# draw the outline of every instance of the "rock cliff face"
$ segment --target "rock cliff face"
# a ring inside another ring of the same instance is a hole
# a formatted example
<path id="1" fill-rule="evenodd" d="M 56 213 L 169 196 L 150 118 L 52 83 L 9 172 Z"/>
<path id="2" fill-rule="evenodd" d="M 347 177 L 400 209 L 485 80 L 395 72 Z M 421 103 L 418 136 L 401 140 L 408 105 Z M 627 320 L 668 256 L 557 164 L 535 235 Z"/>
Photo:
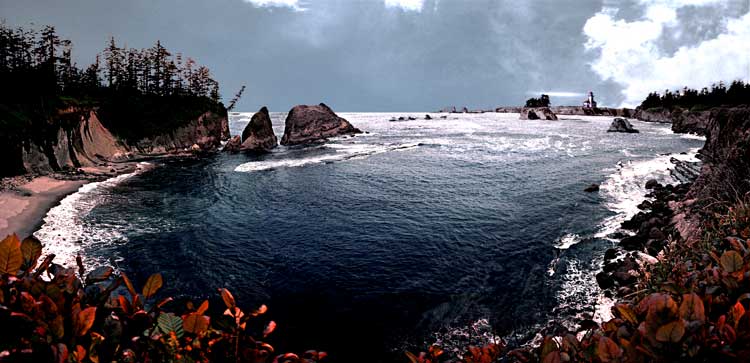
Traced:
<path id="1" fill-rule="evenodd" d="M 692 185 L 684 200 L 671 206 L 677 211 L 674 219 L 675 227 L 686 241 L 690 241 L 700 237 L 699 232 L 703 213 L 710 213 L 711 209 L 706 207 L 712 205 L 719 205 L 723 202 L 734 202 L 746 195 L 750 190 L 750 106 L 731 108 L 715 108 L 709 112 L 705 126 L 706 143 L 699 153 L 699 157 L 703 162 L 699 176 Z"/>
<path id="2" fill-rule="evenodd" d="M 739 107 L 726 109 L 714 109 L 710 114 L 706 127 L 706 143 L 699 153 L 703 163 L 700 175 L 691 188 L 687 198 L 731 200 L 750 191 L 750 107 Z"/>
<path id="3" fill-rule="evenodd" d="M 40 130 L 40 134 L 29 140 L 18 140 L 17 145 L 9 148 L 17 151 L 12 153 L 11 159 L 3 165 L 3 175 L 9 175 L 16 173 L 48 173 L 54 171 L 99 165 L 103 163 L 123 161 L 135 158 L 163 155 L 173 153 L 215 150 L 229 134 L 227 115 L 208 112 L 176 129 L 164 134 L 129 142 L 119 138 L 111 132 L 102 124 L 96 111 L 64 110 L 59 113 L 60 118 L 68 118 L 68 121 L 58 123 L 56 127 L 52 126 L 47 130 Z M 12 165 L 21 165 L 20 169 Z"/>
<path id="4" fill-rule="evenodd" d="M 694 111 L 684 110 L 680 108 L 676 108 L 671 110 L 662 108 L 643 110 L 639 108 L 635 112 L 634 117 L 642 121 L 665 123 L 672 123 L 672 130 L 677 133 L 692 133 L 700 135 L 705 135 L 709 120 L 713 111 L 721 108 L 703 111 Z"/>
<path id="5" fill-rule="evenodd" d="M 338 116 L 326 105 L 322 103 L 315 106 L 299 105 L 292 108 L 286 118 L 284 135 L 281 140 L 281 145 L 295 145 L 313 142 L 336 136 L 351 134 L 361 133 L 361 131 L 353 126 L 346 120 Z"/>
<path id="6" fill-rule="evenodd" d="M 529 108 L 525 107 L 521 109 L 519 120 L 558 120 L 557 116 L 552 112 L 550 108 L 546 107 Z"/>

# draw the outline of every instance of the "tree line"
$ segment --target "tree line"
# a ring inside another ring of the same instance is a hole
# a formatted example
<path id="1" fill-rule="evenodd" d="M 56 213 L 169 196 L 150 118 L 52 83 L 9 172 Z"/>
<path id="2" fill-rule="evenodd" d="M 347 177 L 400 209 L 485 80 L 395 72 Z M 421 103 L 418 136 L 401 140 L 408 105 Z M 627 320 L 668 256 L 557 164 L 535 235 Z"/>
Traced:
<path id="1" fill-rule="evenodd" d="M 647 109 L 660 107 L 668 109 L 672 109 L 676 107 L 687 109 L 704 109 L 717 106 L 750 104 L 750 83 L 746 83 L 741 80 L 734 80 L 728 87 L 722 82 L 716 83 L 710 87 L 704 87 L 700 91 L 686 87 L 681 90 L 670 91 L 666 89 L 662 95 L 657 92 L 650 93 L 640 106 L 641 109 Z"/>
<path id="2" fill-rule="evenodd" d="M 12 89 L 2 92 L 27 97 L 27 93 L 76 97 L 80 96 L 93 97 L 118 93 L 141 95 L 206 97 L 218 103 L 220 98 L 218 82 L 212 79 L 208 68 L 196 64 L 194 60 L 179 53 L 173 55 L 158 41 L 150 48 L 138 49 L 119 46 L 114 37 L 110 38 L 104 50 L 96 56 L 94 63 L 84 68 L 79 68 L 72 59 L 72 42 L 59 36 L 53 26 L 45 26 L 40 30 L 8 27 L 5 23 L 0 23 L 0 78 L 4 85 L 13 85 Z"/>
<path id="3" fill-rule="evenodd" d="M 525 104 L 525 107 L 549 107 L 550 105 L 550 99 L 548 95 L 544 94 L 543 94 L 538 98 L 533 98 L 533 97 L 528 99 Z"/>

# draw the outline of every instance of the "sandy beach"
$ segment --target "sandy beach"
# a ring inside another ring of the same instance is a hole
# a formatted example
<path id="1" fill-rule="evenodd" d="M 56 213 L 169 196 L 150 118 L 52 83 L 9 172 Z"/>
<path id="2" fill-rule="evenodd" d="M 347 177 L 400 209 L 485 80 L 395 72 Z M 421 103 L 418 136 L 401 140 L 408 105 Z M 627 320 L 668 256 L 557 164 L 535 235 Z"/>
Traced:
<path id="1" fill-rule="evenodd" d="M 75 192 L 89 181 L 83 180 L 60 180 L 45 176 L 40 176 L 18 187 L 16 191 L 5 191 L 0 194 L 0 236 L 4 237 L 15 232 L 21 239 L 31 235 L 42 223 L 43 219 L 47 212 L 66 196 Z"/>

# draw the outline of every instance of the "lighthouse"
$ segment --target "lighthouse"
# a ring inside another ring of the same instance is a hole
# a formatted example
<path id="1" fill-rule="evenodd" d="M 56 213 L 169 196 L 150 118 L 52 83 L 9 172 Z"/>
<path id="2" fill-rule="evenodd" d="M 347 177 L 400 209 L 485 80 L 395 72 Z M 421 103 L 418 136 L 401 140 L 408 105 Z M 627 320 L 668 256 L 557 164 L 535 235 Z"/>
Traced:
<path id="1" fill-rule="evenodd" d="M 592 108 L 590 109 L 596 108 L 597 104 L 594 98 L 594 95 L 592 91 L 589 91 L 588 97 L 585 101 L 584 99 L 582 106 L 585 108 Z"/>

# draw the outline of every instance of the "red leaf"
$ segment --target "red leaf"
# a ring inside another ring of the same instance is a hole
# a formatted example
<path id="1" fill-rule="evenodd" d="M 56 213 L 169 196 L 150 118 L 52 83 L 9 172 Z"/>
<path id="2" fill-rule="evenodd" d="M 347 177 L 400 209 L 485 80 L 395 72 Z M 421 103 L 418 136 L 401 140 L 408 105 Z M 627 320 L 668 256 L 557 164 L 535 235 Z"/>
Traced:
<path id="1" fill-rule="evenodd" d="M 676 321 L 660 326 L 656 333 L 656 340 L 662 342 L 670 342 L 675 343 L 679 342 L 682 338 L 685 332 L 685 325 L 681 319 Z"/>
<path id="2" fill-rule="evenodd" d="M 232 310 L 236 305 L 235 300 L 231 293 L 227 289 L 223 288 L 220 288 L 219 291 L 224 302 L 228 309 Z"/>
<path id="3" fill-rule="evenodd" d="M 265 337 L 272 333 L 275 329 L 276 328 L 276 324 L 274 321 L 270 321 L 266 327 L 263 332 L 263 336 Z"/>
<path id="4" fill-rule="evenodd" d="M 152 297 L 162 286 L 163 282 L 162 275 L 158 273 L 154 273 L 147 280 L 144 286 L 143 291 L 143 295 L 145 299 Z"/>
<path id="5" fill-rule="evenodd" d="M 81 336 L 85 335 L 88 330 L 92 327 L 96 316 L 96 307 L 89 307 L 79 312 L 78 317 L 75 322 L 75 330 L 76 336 Z"/>
<path id="6" fill-rule="evenodd" d="M 704 304 L 700 297 L 694 293 L 683 295 L 682 302 L 680 306 L 680 317 L 686 320 L 691 321 L 697 321 L 704 322 L 705 320 Z"/>
<path id="7" fill-rule="evenodd" d="M 619 347 L 614 341 L 607 337 L 603 336 L 599 340 L 597 347 L 597 355 L 602 362 L 609 362 L 617 360 L 622 354 L 622 352 Z"/>
<path id="8" fill-rule="evenodd" d="M 23 255 L 21 249 L 21 243 L 17 235 L 13 234 L 8 236 L 0 242 L 0 274 L 7 274 L 15 277 L 19 271 L 23 263 Z"/>

